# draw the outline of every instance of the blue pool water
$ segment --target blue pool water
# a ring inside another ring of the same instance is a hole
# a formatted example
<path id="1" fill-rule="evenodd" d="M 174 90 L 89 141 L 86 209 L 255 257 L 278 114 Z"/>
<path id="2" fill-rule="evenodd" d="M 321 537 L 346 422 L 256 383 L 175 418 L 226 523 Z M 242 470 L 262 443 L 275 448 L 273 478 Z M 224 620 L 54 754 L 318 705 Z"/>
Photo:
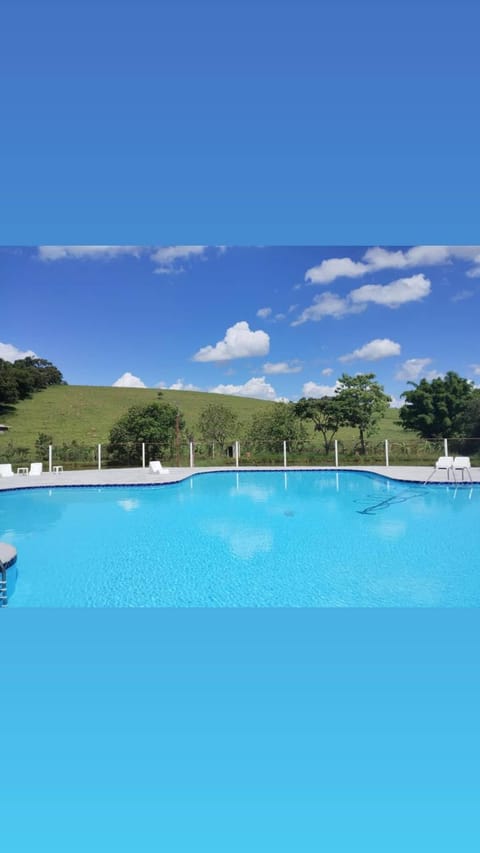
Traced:
<path id="1" fill-rule="evenodd" d="M 480 561 L 477 530 L 480 513 L 480 487 L 426 486 L 401 483 L 361 472 L 236 472 L 203 474 L 170 486 L 36 489 L 0 493 L 0 538 L 18 549 L 18 563 L 8 571 L 9 607 L 225 606 L 312 607 L 430 606 L 435 607 L 480 606 Z"/>

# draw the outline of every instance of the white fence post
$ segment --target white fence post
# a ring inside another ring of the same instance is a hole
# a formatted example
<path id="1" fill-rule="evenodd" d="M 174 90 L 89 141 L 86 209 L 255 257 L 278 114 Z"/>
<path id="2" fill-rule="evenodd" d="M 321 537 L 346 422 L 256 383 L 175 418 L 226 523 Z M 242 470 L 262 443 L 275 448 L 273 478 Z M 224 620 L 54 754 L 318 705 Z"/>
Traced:
<path id="1" fill-rule="evenodd" d="M 99 443 L 97 448 L 98 466 L 98 470 L 101 470 L 101 461 L 102 445 L 100 444 Z"/>
<path id="2" fill-rule="evenodd" d="M 52 471 L 52 451 L 53 449 L 51 443 L 48 448 L 48 457 L 49 473 L 53 472 Z"/>
<path id="3" fill-rule="evenodd" d="M 194 468 L 194 446 L 193 441 L 189 441 L 190 459 L 190 468 Z"/>
<path id="4" fill-rule="evenodd" d="M 145 444 L 146 443 L 142 442 L 142 468 L 145 469 Z"/>
<path id="5" fill-rule="evenodd" d="M 237 468 L 239 465 L 239 443 L 237 439 L 235 442 L 235 464 Z"/>
<path id="6" fill-rule="evenodd" d="M 389 466 L 389 446 L 388 439 L 385 439 L 385 463 L 388 468 Z"/>
<path id="7" fill-rule="evenodd" d="M 335 438 L 334 442 L 335 456 L 335 465 L 337 468 L 339 464 L 338 457 L 338 442 Z"/>
<path id="8" fill-rule="evenodd" d="M 287 443 L 284 439 L 283 444 L 283 448 L 284 466 L 286 469 L 287 465 Z"/>
<path id="9" fill-rule="evenodd" d="M 444 455 L 447 456 L 448 456 L 448 439 L 445 438 L 444 441 Z"/>

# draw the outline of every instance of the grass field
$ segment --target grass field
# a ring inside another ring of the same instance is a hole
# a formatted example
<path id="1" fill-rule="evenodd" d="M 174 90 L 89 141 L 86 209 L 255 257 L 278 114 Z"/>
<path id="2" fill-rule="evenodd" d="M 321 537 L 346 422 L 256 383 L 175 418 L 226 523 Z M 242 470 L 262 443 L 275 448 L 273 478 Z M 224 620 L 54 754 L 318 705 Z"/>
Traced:
<path id="1" fill-rule="evenodd" d="M 74 441 L 91 446 L 108 441 L 109 432 L 114 423 L 133 405 L 146 405 L 158 400 L 158 392 L 154 389 L 125 389 L 121 388 L 65 385 L 51 387 L 18 404 L 13 412 L 2 414 L 1 419 L 9 428 L 8 432 L 0 434 L 0 445 L 12 442 L 17 446 L 34 447 L 38 434 L 45 433 L 52 437 L 54 445 Z M 221 403 L 231 408 L 243 424 L 247 424 L 254 413 L 268 410 L 274 403 L 255 399 L 198 392 L 164 390 L 161 401 L 179 406 L 186 419 L 187 432 L 197 434 L 196 425 L 201 410 L 209 403 Z M 390 409 L 380 424 L 376 437 L 379 441 L 386 438 L 392 441 L 403 441 L 416 437 L 411 433 L 407 433 L 395 423 L 398 417 L 398 411 Z M 345 441 L 357 440 L 357 432 L 351 429 L 340 429 L 338 438 Z M 322 438 L 312 431 L 312 439 L 319 444 Z"/>

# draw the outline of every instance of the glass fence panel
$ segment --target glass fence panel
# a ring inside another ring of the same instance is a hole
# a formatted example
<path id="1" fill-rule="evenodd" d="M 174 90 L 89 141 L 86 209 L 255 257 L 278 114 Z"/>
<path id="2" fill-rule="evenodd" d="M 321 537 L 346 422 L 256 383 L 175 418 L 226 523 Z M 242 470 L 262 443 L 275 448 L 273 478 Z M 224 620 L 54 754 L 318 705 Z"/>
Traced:
<path id="1" fill-rule="evenodd" d="M 191 446 L 189 441 L 180 441 L 168 447 L 155 443 L 132 442 L 112 445 L 107 443 L 100 446 L 100 468 L 142 468 L 143 461 L 147 469 L 150 461 L 159 460 L 165 468 L 191 467 Z M 393 466 L 433 466 L 439 457 L 445 455 L 445 439 L 428 440 L 412 439 L 388 441 L 388 465 Z M 338 467 L 363 466 L 383 466 L 387 464 L 385 440 L 376 436 L 366 439 L 363 444 L 356 440 L 337 440 Z M 52 467 L 61 467 L 66 471 L 95 469 L 99 467 L 99 446 L 73 440 L 59 445 L 53 445 L 51 459 Z M 287 442 L 286 467 L 332 467 L 336 464 L 334 440 L 326 444 L 320 441 L 298 442 Z M 238 464 L 243 467 L 284 466 L 285 462 L 283 440 L 260 444 L 239 440 L 238 445 Z M 193 466 L 198 467 L 236 467 L 236 443 L 223 445 L 194 441 L 193 446 Z M 32 462 L 42 462 L 44 473 L 49 469 L 49 446 L 40 448 L 16 445 L 11 442 L 0 444 L 0 463 L 11 464 L 15 474 L 18 468 L 29 468 Z M 448 439 L 448 455 L 469 457 L 472 467 L 480 467 L 480 438 L 457 438 Z"/>

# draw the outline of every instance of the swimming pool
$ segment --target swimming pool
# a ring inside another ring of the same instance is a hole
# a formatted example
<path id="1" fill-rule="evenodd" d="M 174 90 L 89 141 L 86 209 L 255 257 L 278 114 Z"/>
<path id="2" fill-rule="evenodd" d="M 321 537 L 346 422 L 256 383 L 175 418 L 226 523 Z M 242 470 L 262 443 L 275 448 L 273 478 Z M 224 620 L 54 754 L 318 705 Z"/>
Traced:
<path id="1" fill-rule="evenodd" d="M 480 510 L 480 486 L 413 485 L 362 472 L 338 471 L 249 472 L 202 473 L 176 484 L 162 486 L 66 487 L 19 490 L 0 493 L 0 538 L 18 548 L 18 563 L 7 572 L 9 607 L 231 607 L 317 607 L 480 606 L 480 560 L 476 532 Z"/>

